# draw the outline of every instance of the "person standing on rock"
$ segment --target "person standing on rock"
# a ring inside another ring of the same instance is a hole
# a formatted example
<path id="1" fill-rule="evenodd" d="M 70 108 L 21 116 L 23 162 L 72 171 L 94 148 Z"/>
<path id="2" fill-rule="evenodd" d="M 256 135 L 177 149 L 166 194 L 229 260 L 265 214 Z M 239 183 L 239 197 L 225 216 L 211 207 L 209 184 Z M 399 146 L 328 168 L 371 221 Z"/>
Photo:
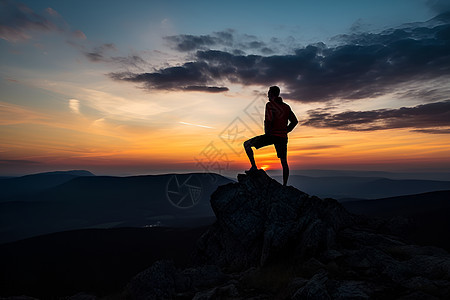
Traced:
<path id="1" fill-rule="evenodd" d="M 245 172 L 250 173 L 257 170 L 252 147 L 258 148 L 274 144 L 277 154 L 278 159 L 279 158 L 283 168 L 283 185 L 287 185 L 289 174 L 289 169 L 287 161 L 287 153 L 288 133 L 292 131 L 298 123 L 298 120 L 288 104 L 284 103 L 281 97 L 279 96 L 280 90 L 278 86 L 273 86 L 269 88 L 268 95 L 269 101 L 266 105 L 265 110 L 264 128 L 265 134 L 254 137 L 244 142 L 244 147 L 251 164 L 251 168 Z"/>

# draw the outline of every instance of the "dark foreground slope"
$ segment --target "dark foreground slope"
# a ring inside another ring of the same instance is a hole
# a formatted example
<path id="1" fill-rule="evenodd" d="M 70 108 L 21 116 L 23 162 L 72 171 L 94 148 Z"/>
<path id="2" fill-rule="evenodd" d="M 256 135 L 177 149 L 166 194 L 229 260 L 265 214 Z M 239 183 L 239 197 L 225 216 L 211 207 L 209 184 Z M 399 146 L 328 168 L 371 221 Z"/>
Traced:
<path id="1" fill-rule="evenodd" d="M 269 177 L 261 170 L 251 175 L 238 175 L 238 182 L 220 186 L 210 199 L 218 221 L 199 239 L 195 253 L 195 264 L 188 269 L 180 269 L 171 261 L 159 261 L 132 279 L 122 295 L 132 299 L 343 299 L 446 299 L 450 293 L 450 255 L 443 249 L 412 245 L 391 234 L 387 225 L 350 214 L 336 200 L 311 197 L 292 187 L 284 187 Z"/>
<path id="2" fill-rule="evenodd" d="M 158 259 L 170 259 L 180 266 L 185 266 L 190 262 L 191 254 L 195 246 L 195 242 L 206 229 L 205 227 L 191 229 L 149 228 L 90 229 L 56 233 L 37 237 L 6 244 L 0 245 L 0 296 L 25 295 L 36 297 L 42 299 L 60 299 L 65 296 L 70 296 L 82 291 L 99 296 L 113 294 L 123 289 L 128 281 L 137 273 L 151 266 Z"/>

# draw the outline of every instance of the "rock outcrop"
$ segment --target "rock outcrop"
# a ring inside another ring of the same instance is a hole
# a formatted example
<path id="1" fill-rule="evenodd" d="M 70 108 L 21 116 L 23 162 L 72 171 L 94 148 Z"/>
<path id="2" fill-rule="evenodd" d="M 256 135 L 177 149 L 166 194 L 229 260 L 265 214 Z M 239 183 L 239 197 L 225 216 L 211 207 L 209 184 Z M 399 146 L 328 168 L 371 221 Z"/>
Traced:
<path id="1" fill-rule="evenodd" d="M 249 175 L 238 175 L 238 183 L 232 183 L 219 187 L 211 197 L 211 204 L 218 221 L 200 238 L 194 257 L 194 264 L 190 269 L 179 270 L 170 262 L 160 261 L 134 278 L 129 284 L 126 291 L 128 297 L 134 299 L 447 299 L 450 294 L 450 254 L 439 248 L 411 245 L 386 230 L 387 224 L 351 215 L 335 200 L 312 197 L 292 187 L 284 187 L 260 170 Z"/>
<path id="2" fill-rule="evenodd" d="M 335 200 L 312 197 L 292 187 L 284 187 L 268 176 L 262 169 L 249 176 L 245 175 L 238 175 L 238 183 L 231 183 L 220 187 L 211 195 L 211 204 L 218 220 L 200 240 L 196 258 L 197 263 L 204 263 L 215 264 L 228 271 L 240 271 L 253 267 L 263 266 L 268 262 L 282 258 L 290 258 L 292 263 L 299 263 L 304 260 L 328 249 L 335 244 L 336 234 L 342 229 L 354 223 L 351 215 Z"/>

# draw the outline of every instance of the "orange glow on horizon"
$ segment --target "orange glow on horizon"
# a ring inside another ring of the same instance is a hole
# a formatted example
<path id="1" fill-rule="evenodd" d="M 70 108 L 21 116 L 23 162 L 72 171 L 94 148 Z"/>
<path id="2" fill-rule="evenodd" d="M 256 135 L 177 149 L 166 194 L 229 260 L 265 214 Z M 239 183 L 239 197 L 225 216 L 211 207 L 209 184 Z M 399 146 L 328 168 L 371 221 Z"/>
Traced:
<path id="1" fill-rule="evenodd" d="M 237 101 L 225 111 L 216 112 L 217 106 L 211 106 L 212 113 L 208 114 L 205 105 L 194 105 L 196 112 L 183 109 L 167 118 L 161 107 L 162 117 L 132 118 L 125 120 L 126 116 L 85 114 L 83 103 L 78 101 L 74 112 L 74 102 L 67 101 L 67 111 L 63 112 L 40 110 L 0 102 L 0 115 L 4 116 L 0 129 L 2 140 L 0 149 L 4 163 L 1 167 L 6 174 L 9 168 L 14 169 L 13 162 L 29 162 L 29 170 L 38 170 L 47 166 L 54 169 L 67 168 L 144 170 L 173 170 L 177 169 L 219 172 L 226 170 L 245 170 L 251 166 L 242 145 L 245 140 L 263 132 L 260 124 L 252 121 L 242 111 L 251 100 L 244 103 Z M 313 128 L 299 125 L 289 136 L 288 159 L 290 169 L 358 168 L 362 166 L 375 169 L 442 168 L 450 166 L 450 140 L 441 135 L 413 132 L 408 129 L 397 129 L 363 132 Z M 281 170 L 281 164 L 272 145 L 254 151 L 257 165 L 264 170 Z M 232 136 L 236 119 L 241 122 L 236 124 L 249 130 L 236 137 Z M 100 102 L 104 94 L 95 95 Z M 141 110 L 133 107 L 135 114 Z M 211 98 L 204 101 L 211 104 Z M 126 101 L 121 98 L 116 101 Z M 301 110 L 298 114 L 301 120 Z"/>

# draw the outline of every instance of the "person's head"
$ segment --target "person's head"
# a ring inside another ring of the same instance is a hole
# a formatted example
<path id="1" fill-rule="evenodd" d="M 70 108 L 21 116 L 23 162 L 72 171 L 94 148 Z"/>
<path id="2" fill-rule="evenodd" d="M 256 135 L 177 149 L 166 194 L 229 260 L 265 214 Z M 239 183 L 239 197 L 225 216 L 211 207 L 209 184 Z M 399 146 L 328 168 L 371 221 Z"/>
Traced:
<path id="1" fill-rule="evenodd" d="M 272 86 L 269 88 L 268 95 L 269 99 L 271 100 L 275 99 L 279 96 L 280 92 L 280 88 L 277 86 Z"/>

